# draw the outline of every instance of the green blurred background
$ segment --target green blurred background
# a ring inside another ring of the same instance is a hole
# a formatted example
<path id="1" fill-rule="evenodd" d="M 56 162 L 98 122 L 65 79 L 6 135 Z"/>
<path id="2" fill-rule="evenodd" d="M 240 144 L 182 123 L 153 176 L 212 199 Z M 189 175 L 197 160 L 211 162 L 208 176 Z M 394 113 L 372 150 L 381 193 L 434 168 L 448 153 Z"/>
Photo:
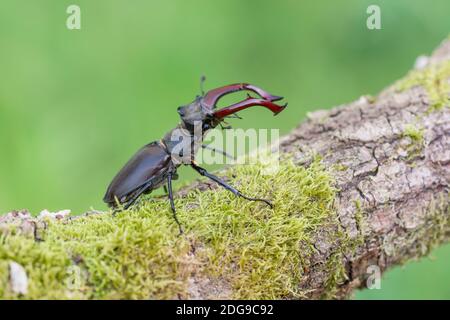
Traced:
<path id="1" fill-rule="evenodd" d="M 36 213 L 45 208 L 52 210 L 71 208 L 76 214 L 92 207 L 103 209 L 102 196 L 113 175 L 138 148 L 150 141 L 158 139 L 178 122 L 177 106 L 191 101 L 199 91 L 199 76 L 207 75 L 206 89 L 234 82 L 252 82 L 276 94 L 286 96 L 291 106 L 276 119 L 268 112 L 243 112 L 244 120 L 232 121 L 235 125 L 244 128 L 280 128 L 283 134 L 287 133 L 311 110 L 326 108 L 356 99 L 362 94 L 374 94 L 406 73 L 418 55 L 428 53 L 450 33 L 450 4 L 449 0 L 343 1 L 266 1 L 256 0 L 198 1 L 42 0 L 38 1 L 2 0 L 0 10 L 0 212 L 26 207 Z M 356 294 L 356 298 L 450 298 L 450 245 L 434 251 L 434 260 L 426 259 L 389 272 L 383 278 L 381 290 L 365 290 Z M 381 6 L 382 30 L 369 31 L 366 27 L 366 9 L 371 3 Z M 66 9 L 71 3 L 81 6 L 81 30 L 67 30 L 66 25 Z M 182 170 L 181 175 L 191 180 L 195 176 L 188 170 Z"/>

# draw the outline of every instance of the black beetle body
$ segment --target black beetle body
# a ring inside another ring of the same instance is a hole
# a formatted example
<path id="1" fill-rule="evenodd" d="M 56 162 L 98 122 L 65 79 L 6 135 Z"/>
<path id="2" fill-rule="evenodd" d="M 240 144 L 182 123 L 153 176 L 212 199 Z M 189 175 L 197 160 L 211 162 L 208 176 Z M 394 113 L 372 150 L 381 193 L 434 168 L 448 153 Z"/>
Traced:
<path id="1" fill-rule="evenodd" d="M 127 203 L 137 193 L 146 191 L 141 189 L 145 186 L 149 189 L 155 189 L 161 186 L 165 181 L 168 172 L 171 168 L 171 159 L 164 146 L 157 142 L 152 142 L 139 150 L 127 163 L 119 172 L 115 177 L 109 186 L 105 196 L 104 201 L 110 205 L 114 205 L 116 198 L 122 203 Z"/>
<path id="2" fill-rule="evenodd" d="M 255 86 L 243 83 L 230 85 L 211 90 L 206 94 L 195 99 L 192 103 L 177 108 L 182 121 L 178 126 L 170 131 L 159 141 L 150 143 L 139 150 L 126 164 L 113 179 L 108 188 L 103 200 L 111 207 L 116 208 L 123 206 L 125 210 L 132 205 L 140 196 L 167 184 L 170 203 L 175 220 L 182 232 L 181 226 L 176 216 L 176 212 L 173 200 L 172 181 L 177 178 L 176 171 L 181 164 L 189 165 L 200 174 L 211 179 L 236 195 L 252 201 L 262 201 L 272 206 L 268 200 L 247 197 L 217 177 L 195 164 L 195 155 L 202 144 L 203 138 L 208 130 L 215 128 L 227 117 L 241 110 L 254 106 L 264 106 L 276 114 L 284 110 L 287 104 L 281 106 L 273 103 L 283 97 L 274 96 Z M 262 99 L 249 97 L 242 101 L 220 110 L 215 110 L 217 102 L 223 95 L 240 90 L 248 90 L 260 95 Z"/>

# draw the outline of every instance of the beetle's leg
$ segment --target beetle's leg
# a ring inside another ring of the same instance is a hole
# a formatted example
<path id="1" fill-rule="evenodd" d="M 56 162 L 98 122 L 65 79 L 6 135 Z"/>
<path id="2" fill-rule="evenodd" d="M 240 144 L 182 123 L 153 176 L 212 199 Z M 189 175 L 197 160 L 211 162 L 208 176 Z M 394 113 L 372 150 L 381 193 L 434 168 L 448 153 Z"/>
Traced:
<path id="1" fill-rule="evenodd" d="M 273 208 L 273 206 L 271 202 L 265 199 L 255 198 L 249 197 L 244 195 L 239 191 L 233 187 L 229 185 L 218 177 L 210 173 L 205 169 L 201 167 L 200 167 L 194 163 L 191 163 L 191 165 L 200 175 L 205 176 L 212 180 L 216 182 L 223 187 L 237 196 L 238 196 L 251 201 L 260 201 L 265 203 L 272 208 Z"/>
<path id="2" fill-rule="evenodd" d="M 134 204 L 134 203 L 139 197 L 141 195 L 151 186 L 152 182 L 150 181 L 146 183 L 136 191 L 132 198 L 128 201 L 126 203 L 124 207 L 124 210 L 127 210 L 130 206 Z"/>
<path id="3" fill-rule="evenodd" d="M 232 115 L 225 117 L 227 118 L 231 118 L 242 119 L 240 120 L 244 119 L 241 117 L 236 113 L 237 114 L 232 114 Z"/>
<path id="4" fill-rule="evenodd" d="M 112 207 L 112 217 L 115 217 L 119 211 L 120 211 L 118 207 Z"/>
<path id="5" fill-rule="evenodd" d="M 235 92 L 245 90 L 251 91 L 257 94 L 265 100 L 272 101 L 270 102 L 281 100 L 283 97 L 273 95 L 258 87 L 245 83 L 237 83 L 239 84 L 234 84 L 221 87 L 211 90 L 207 92 L 203 99 L 203 103 L 210 108 L 214 108 L 218 100 L 225 95 Z"/>
<path id="6" fill-rule="evenodd" d="M 169 173 L 167 176 L 168 198 L 169 197 L 171 207 L 174 219 L 176 222 L 179 228 L 179 231 L 180 235 L 183 234 L 183 230 L 181 225 L 176 215 L 176 211 L 174 203 L 172 185 L 172 173 Z"/>
<path id="7" fill-rule="evenodd" d="M 223 121 L 219 123 L 220 126 L 222 130 L 227 130 L 232 129 L 231 124 L 230 126 L 227 122 Z M 224 127 L 224 123 L 226 124 Z"/>
<path id="8" fill-rule="evenodd" d="M 168 195 L 168 190 L 166 185 L 164 185 L 163 188 L 166 195 Z"/>
<path id="9" fill-rule="evenodd" d="M 229 154 L 222 150 L 217 149 L 213 147 L 211 147 L 208 145 L 202 144 L 202 148 L 205 149 L 211 150 L 211 151 L 220 153 L 225 156 L 231 159 L 235 160 L 236 159 Z"/>

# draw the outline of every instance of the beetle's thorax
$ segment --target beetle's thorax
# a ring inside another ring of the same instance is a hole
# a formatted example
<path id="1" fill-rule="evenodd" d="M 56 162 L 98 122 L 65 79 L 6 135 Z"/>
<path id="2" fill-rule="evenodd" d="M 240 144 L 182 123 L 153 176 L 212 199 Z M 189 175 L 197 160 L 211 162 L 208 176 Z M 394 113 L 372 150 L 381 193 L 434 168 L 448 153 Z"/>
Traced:
<path id="1" fill-rule="evenodd" d="M 214 117 L 212 112 L 202 104 L 202 97 L 197 97 L 194 101 L 189 104 L 179 107 L 178 112 L 181 118 L 181 122 L 164 136 L 161 142 L 164 144 L 166 149 L 171 156 L 174 163 L 177 164 L 181 163 L 188 164 L 193 160 L 197 151 L 201 148 L 204 137 L 209 130 L 217 126 L 220 121 L 217 121 Z"/>
<path id="2" fill-rule="evenodd" d="M 197 96 L 195 100 L 189 104 L 178 107 L 178 112 L 181 118 L 181 124 L 184 128 L 188 130 L 193 134 L 201 128 L 204 132 L 215 127 L 221 122 L 215 118 L 214 113 L 212 109 L 207 107 L 203 102 L 204 97 Z"/>

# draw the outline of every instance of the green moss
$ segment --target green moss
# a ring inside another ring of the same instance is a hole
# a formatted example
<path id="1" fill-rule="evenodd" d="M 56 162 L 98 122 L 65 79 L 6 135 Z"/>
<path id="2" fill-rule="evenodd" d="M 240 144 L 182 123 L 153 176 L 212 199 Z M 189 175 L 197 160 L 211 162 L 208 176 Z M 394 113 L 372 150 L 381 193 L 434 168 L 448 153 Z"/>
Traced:
<path id="1" fill-rule="evenodd" d="M 369 95 L 365 95 L 366 98 L 369 103 L 372 104 L 376 102 L 377 98 L 375 96 Z"/>
<path id="2" fill-rule="evenodd" d="M 46 242 L 37 243 L 32 239 L 19 236 L 0 237 L 0 297 L 5 299 L 17 297 L 9 289 L 9 274 L 8 269 L 9 261 L 14 261 L 24 266 L 30 280 L 29 285 L 27 298 L 48 298 L 52 299 L 59 298 L 64 292 L 65 269 L 70 266 L 70 260 L 63 246 L 59 245 L 58 243 Z"/>
<path id="3" fill-rule="evenodd" d="M 313 251 L 312 236 L 328 221 L 336 216 L 333 206 L 336 191 L 333 187 L 333 179 L 317 158 L 308 168 L 300 167 L 287 160 L 280 164 L 279 171 L 272 175 L 263 175 L 264 165 L 260 164 L 236 166 L 228 170 L 227 176 L 233 177 L 230 182 L 246 194 L 256 197 L 271 199 L 275 206 L 273 210 L 262 203 L 248 201 L 236 197 L 222 188 L 204 192 L 193 191 L 186 197 L 175 200 L 179 218 L 185 229 L 185 235 L 179 236 L 166 199 L 155 199 L 144 201 L 138 208 L 118 213 L 114 218 L 110 213 L 79 218 L 68 222 L 50 222 L 45 235 L 45 241 L 39 242 L 16 235 L 5 236 L 0 239 L 0 298 L 19 298 L 9 290 L 7 266 L 9 261 L 15 261 L 25 267 L 30 280 L 30 289 L 26 298 L 174 298 L 178 294 L 184 297 L 188 289 L 187 279 L 195 273 L 195 277 L 214 277 L 230 285 L 235 298 L 261 299 L 266 298 L 300 297 L 305 295 L 298 287 L 302 274 L 302 264 Z M 330 274 L 342 274 L 342 267 L 333 260 L 328 265 Z M 338 282 L 331 279 L 328 284 L 335 287 Z M 191 252 L 192 248 L 196 248 L 195 256 Z"/>
<path id="4" fill-rule="evenodd" d="M 338 251 L 331 254 L 327 261 L 326 270 L 329 270 L 327 279 L 325 284 L 325 288 L 324 292 L 322 296 L 323 299 L 331 299 L 335 298 L 338 290 L 339 285 L 343 283 L 347 278 L 347 277 L 343 260 L 343 251 Z"/>
<path id="5" fill-rule="evenodd" d="M 16 236 L 3 238 L 0 247 L 0 261 L 7 262 L 13 260 L 25 267 L 30 280 L 30 290 L 26 298 L 147 298 L 155 297 L 170 298 L 181 289 L 182 279 L 177 279 L 183 266 L 183 255 L 188 249 L 185 243 L 178 244 L 175 229 L 168 218 L 157 214 L 150 215 L 140 212 L 127 212 L 127 216 L 123 215 L 115 218 L 108 214 L 79 219 L 66 224 L 54 222 L 50 224 L 45 241 L 39 242 Z M 2 273 L 3 278 L 0 282 L 4 283 L 8 273 Z M 0 296 L 11 297 L 11 293 L 3 292 Z"/>
<path id="6" fill-rule="evenodd" d="M 210 272 L 226 276 L 226 280 L 231 283 L 238 298 L 277 298 L 290 295 L 297 296 L 303 295 L 297 287 L 301 277 L 301 261 L 312 252 L 307 248 L 312 246 L 311 237 L 321 226 L 324 220 L 331 214 L 335 191 L 332 186 L 332 180 L 317 159 L 308 169 L 298 167 L 291 163 L 284 164 L 276 174 L 264 177 L 259 174 L 257 168 L 250 166 L 235 167 L 232 173 L 239 178 L 231 182 L 255 197 L 264 197 L 272 199 L 276 209 L 271 210 L 263 204 L 256 204 L 235 197 L 230 193 L 222 191 L 215 193 L 217 199 L 202 199 L 208 195 L 204 194 L 195 197 L 204 205 L 206 210 L 198 212 L 201 216 L 188 215 L 193 221 L 192 226 L 203 243 L 210 243 L 212 251 L 208 256 Z M 304 244 L 305 252 L 299 252 L 300 242 Z M 217 202 L 222 205 L 217 208 Z"/>
<path id="7" fill-rule="evenodd" d="M 415 143 L 417 143 L 422 144 L 424 139 L 423 134 L 424 134 L 424 130 L 422 128 L 418 128 L 415 126 L 411 124 L 407 124 L 404 129 L 403 136 L 411 138 L 411 140 Z"/>
<path id="8" fill-rule="evenodd" d="M 442 109 L 445 106 L 449 106 L 449 97 L 450 87 L 448 81 L 450 77 L 450 61 L 446 61 L 438 64 L 433 64 L 421 70 L 413 70 L 403 79 L 398 81 L 395 88 L 399 91 L 403 91 L 411 88 L 415 86 L 423 86 L 427 92 L 430 103 L 430 111 Z"/>

